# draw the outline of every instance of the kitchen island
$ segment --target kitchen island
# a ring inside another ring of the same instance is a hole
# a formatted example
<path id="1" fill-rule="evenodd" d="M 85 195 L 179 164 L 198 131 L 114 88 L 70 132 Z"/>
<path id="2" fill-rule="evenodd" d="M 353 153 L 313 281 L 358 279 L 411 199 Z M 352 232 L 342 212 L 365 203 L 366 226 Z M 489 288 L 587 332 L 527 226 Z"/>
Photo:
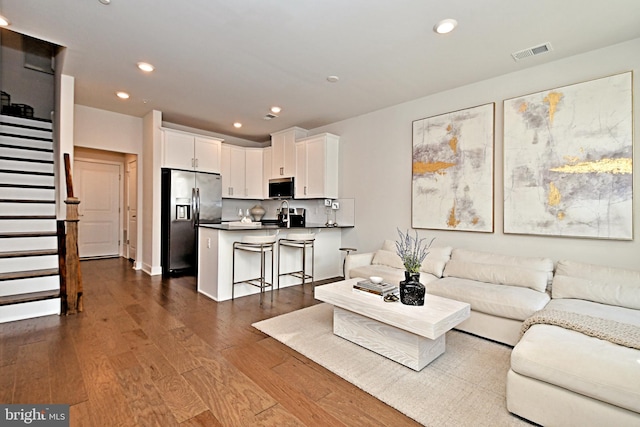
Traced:
<path id="1" fill-rule="evenodd" d="M 342 276 L 342 265 L 340 248 L 341 244 L 341 227 L 329 227 L 319 224 L 308 224 L 304 227 L 286 228 L 271 224 L 267 225 L 249 224 L 245 225 L 221 223 L 223 224 L 203 224 L 199 227 L 197 291 L 217 301 L 231 300 L 232 290 L 232 260 L 233 242 L 242 240 L 244 236 L 276 235 L 276 241 L 292 233 L 315 233 L 315 281 Z M 259 255 L 243 253 L 236 257 L 236 280 L 242 280 L 258 276 L 260 267 Z M 284 247 L 281 252 L 282 260 L 280 269 L 282 273 L 300 269 L 302 257 L 300 251 Z M 238 284 L 235 290 L 236 298 L 260 292 L 259 288 L 246 284 Z M 280 282 L 280 288 L 300 284 L 300 279 L 285 275 Z M 274 289 L 277 289 L 278 253 L 277 244 L 274 251 Z M 267 255 L 267 263 L 266 276 L 268 282 L 271 278 L 271 270 L 270 255 Z M 311 272 L 310 251 L 307 260 L 307 269 Z M 311 286 L 308 291 L 312 292 Z"/>

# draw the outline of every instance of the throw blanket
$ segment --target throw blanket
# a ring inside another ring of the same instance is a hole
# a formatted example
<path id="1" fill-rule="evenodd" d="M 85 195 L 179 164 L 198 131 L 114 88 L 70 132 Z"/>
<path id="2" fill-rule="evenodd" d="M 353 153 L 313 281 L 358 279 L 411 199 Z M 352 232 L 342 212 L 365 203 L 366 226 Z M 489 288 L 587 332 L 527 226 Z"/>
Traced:
<path id="1" fill-rule="evenodd" d="M 536 324 L 546 324 L 558 326 L 571 330 L 577 331 L 586 335 L 608 341 L 623 346 L 635 349 L 640 350 L 640 327 L 635 325 L 623 323 L 607 319 L 600 318 L 582 314 L 550 309 L 544 309 L 535 313 L 523 323 L 521 331 L 521 336 L 532 326 Z"/>

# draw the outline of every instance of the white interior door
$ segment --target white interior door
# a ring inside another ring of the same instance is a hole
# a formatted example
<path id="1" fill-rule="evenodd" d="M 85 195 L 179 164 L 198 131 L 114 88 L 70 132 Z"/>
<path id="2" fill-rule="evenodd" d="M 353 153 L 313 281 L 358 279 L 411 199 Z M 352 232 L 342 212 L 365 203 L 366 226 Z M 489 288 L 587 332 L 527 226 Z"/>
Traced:
<path id="1" fill-rule="evenodd" d="M 74 178 L 77 189 L 76 193 L 80 201 L 79 210 L 80 219 L 78 227 L 78 247 L 80 257 L 96 257 L 119 256 L 119 240 L 120 218 L 119 212 L 120 202 L 120 165 L 115 164 L 75 160 L 74 165 Z"/>
<path id="2" fill-rule="evenodd" d="M 127 210 L 128 216 L 127 220 L 128 228 L 127 238 L 128 242 L 128 258 L 135 261 L 136 257 L 137 239 L 137 160 L 134 160 L 128 163 L 127 184 Z"/>

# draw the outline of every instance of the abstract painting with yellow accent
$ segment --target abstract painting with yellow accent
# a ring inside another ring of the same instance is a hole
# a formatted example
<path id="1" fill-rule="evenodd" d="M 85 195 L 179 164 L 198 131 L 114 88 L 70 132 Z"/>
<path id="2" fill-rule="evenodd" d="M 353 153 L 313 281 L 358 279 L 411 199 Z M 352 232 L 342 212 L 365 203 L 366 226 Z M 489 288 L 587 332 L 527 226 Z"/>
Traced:
<path id="1" fill-rule="evenodd" d="M 466 231 L 493 232 L 493 163 L 494 141 L 494 103 L 484 105 L 414 121 L 413 127 L 412 190 L 412 227 L 434 229 Z"/>
<path id="2" fill-rule="evenodd" d="M 616 75 L 511 99 L 504 101 L 504 233 L 510 233 L 629 240 L 633 238 L 632 162 L 633 154 L 632 72 Z"/>

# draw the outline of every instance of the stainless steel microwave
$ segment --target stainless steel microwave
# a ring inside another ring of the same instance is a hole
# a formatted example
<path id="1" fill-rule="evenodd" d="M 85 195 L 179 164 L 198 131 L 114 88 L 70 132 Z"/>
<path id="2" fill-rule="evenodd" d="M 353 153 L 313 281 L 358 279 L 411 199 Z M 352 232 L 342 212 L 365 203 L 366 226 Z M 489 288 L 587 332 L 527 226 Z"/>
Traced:
<path id="1" fill-rule="evenodd" d="M 268 184 L 269 198 L 272 199 L 290 199 L 294 198 L 294 179 L 295 178 L 291 177 L 284 178 L 270 179 Z"/>

